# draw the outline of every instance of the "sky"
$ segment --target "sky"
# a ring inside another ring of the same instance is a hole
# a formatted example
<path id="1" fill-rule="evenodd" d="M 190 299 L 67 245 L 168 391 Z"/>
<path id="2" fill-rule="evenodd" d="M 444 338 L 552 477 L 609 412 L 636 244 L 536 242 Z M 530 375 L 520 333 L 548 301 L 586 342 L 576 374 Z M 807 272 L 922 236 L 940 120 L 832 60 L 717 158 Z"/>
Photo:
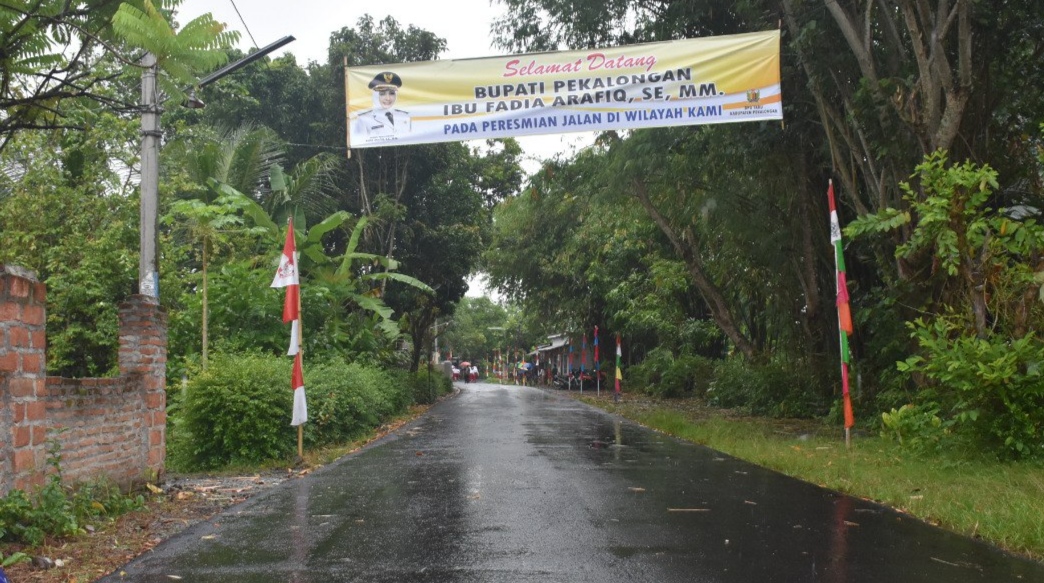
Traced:
<path id="1" fill-rule="evenodd" d="M 452 11 L 436 0 L 380 0 L 372 3 L 347 0 L 183 0 L 179 8 L 178 21 L 184 23 L 208 12 L 231 29 L 240 32 L 239 47 L 245 51 L 266 46 L 288 35 L 294 36 L 296 40 L 274 52 L 272 56 L 291 52 L 302 67 L 310 61 L 326 62 L 330 33 L 345 27 L 355 27 L 360 17 L 368 13 L 378 22 L 387 16 L 393 16 L 404 29 L 411 25 L 431 32 L 447 41 L 447 50 L 440 59 L 458 59 L 494 56 L 503 53 L 491 48 L 490 24 L 504 13 L 505 8 L 488 0 L 452 0 Z M 517 138 L 526 155 L 523 167 L 531 173 L 538 169 L 540 160 L 562 153 L 572 153 L 577 149 L 592 143 L 594 134 L 589 132 L 542 136 L 525 136 Z"/>
<path id="2" fill-rule="evenodd" d="M 178 21 L 184 23 L 208 12 L 231 29 L 240 32 L 239 47 L 245 51 L 266 46 L 288 35 L 295 37 L 295 41 L 274 52 L 272 57 L 291 52 L 302 67 L 310 61 L 325 62 L 330 34 L 344 27 L 355 27 L 360 17 L 368 13 L 378 22 L 387 16 L 393 16 L 404 29 L 411 25 L 431 32 L 447 41 L 447 50 L 440 59 L 459 59 L 493 56 L 503 54 L 491 47 L 491 23 L 504 13 L 504 7 L 489 0 L 452 0 L 452 11 L 436 0 L 381 0 L 374 2 L 342 0 L 184 0 L 179 7 Z M 569 154 L 593 142 L 594 133 L 589 132 L 555 135 L 517 137 L 525 153 L 523 166 L 530 174 L 539 168 L 541 160 L 560 154 Z M 469 280 L 469 296 L 488 296 L 496 300 L 500 296 L 485 288 L 481 275 Z"/>

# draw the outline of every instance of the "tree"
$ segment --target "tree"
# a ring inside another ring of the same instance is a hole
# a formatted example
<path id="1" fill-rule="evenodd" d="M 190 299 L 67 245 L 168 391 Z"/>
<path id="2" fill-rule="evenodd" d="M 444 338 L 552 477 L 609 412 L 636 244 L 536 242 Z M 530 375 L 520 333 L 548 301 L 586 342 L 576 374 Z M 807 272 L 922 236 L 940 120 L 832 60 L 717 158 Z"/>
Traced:
<path id="1" fill-rule="evenodd" d="M 4 162 L 16 170 L 14 176 L 1 178 L 7 197 L 0 197 L 0 263 L 11 263 L 31 269 L 48 288 L 48 374 L 71 377 L 114 375 L 117 368 L 118 332 L 118 306 L 133 290 L 137 260 L 137 205 L 130 185 L 125 183 L 116 164 L 108 164 L 104 154 L 120 144 L 129 144 L 137 129 L 135 125 L 87 104 L 69 104 L 65 114 L 88 129 L 84 131 L 24 132 L 13 136 L 2 153 Z M 123 152 L 126 160 L 134 154 Z"/>
<path id="2" fill-rule="evenodd" d="M 179 95 L 182 87 L 195 81 L 194 72 L 223 64 L 225 56 L 219 49 L 235 41 L 238 33 L 222 33 L 220 25 L 208 15 L 196 18 L 177 33 L 167 24 L 170 12 L 181 0 L 154 3 L 150 0 L 10 0 L 0 12 L 0 111 L 0 152 L 17 132 L 62 129 L 84 130 L 84 126 L 68 115 L 70 104 L 87 101 L 121 112 L 137 109 L 124 95 L 117 95 L 106 89 L 120 80 L 121 72 L 110 66 L 99 66 L 108 61 L 132 65 L 137 58 L 132 56 L 138 49 L 150 50 L 160 57 L 160 69 L 165 72 L 164 83 L 170 95 Z"/>

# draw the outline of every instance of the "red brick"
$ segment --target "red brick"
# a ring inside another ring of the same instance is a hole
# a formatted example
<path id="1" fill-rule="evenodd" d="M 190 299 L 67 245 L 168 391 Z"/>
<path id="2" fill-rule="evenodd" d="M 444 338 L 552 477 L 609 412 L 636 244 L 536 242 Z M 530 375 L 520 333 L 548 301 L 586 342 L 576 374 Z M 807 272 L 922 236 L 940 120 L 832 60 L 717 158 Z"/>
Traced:
<path id="1" fill-rule="evenodd" d="M 29 332 L 26 328 L 19 326 L 15 326 L 10 329 L 8 338 L 9 342 L 8 346 L 12 348 L 28 348 L 30 345 L 30 337 Z"/>
<path id="2" fill-rule="evenodd" d="M 33 305 L 29 305 L 24 307 L 22 320 L 28 325 L 33 326 L 44 326 L 46 313 L 44 307 Z"/>
<path id="3" fill-rule="evenodd" d="M 18 377 L 11 377 L 8 383 L 10 395 L 15 398 L 35 396 L 35 391 L 36 385 L 32 378 Z"/>
<path id="4" fill-rule="evenodd" d="M 31 402 L 26 404 L 26 418 L 30 421 L 43 421 L 46 417 L 46 404 L 43 402 Z"/>
<path id="5" fill-rule="evenodd" d="M 14 447 L 19 448 L 30 445 L 31 439 L 31 428 L 28 426 L 19 426 L 14 428 L 13 435 L 13 441 Z"/>
<path id="6" fill-rule="evenodd" d="M 20 473 L 25 471 L 32 470 L 36 468 L 34 451 L 31 449 L 21 449 L 14 452 L 13 461 L 13 471 L 16 473 Z"/>
<path id="7" fill-rule="evenodd" d="M 23 403 L 13 403 L 11 408 L 13 413 L 13 422 L 16 424 L 21 423 L 25 419 L 26 413 L 26 405 Z"/>
<path id="8" fill-rule="evenodd" d="M 8 301 L 0 301 L 0 322 L 8 322 L 21 321 L 21 304 Z"/>
<path id="9" fill-rule="evenodd" d="M 44 330 L 34 330 L 31 334 L 31 346 L 36 349 L 41 350 L 46 350 L 46 334 Z"/>
<path id="10" fill-rule="evenodd" d="M 31 287 L 30 281 L 20 277 L 10 278 L 10 283 L 9 292 L 11 297 L 24 298 L 28 298 L 30 293 Z"/>
<path id="11" fill-rule="evenodd" d="M 37 425 L 32 427 L 32 439 L 33 445 L 42 445 L 46 444 L 47 440 L 47 432 L 45 427 Z"/>
<path id="12" fill-rule="evenodd" d="M 37 303 L 45 304 L 47 296 L 46 285 L 42 282 L 37 282 L 34 286 L 33 296 Z"/>
<path id="13" fill-rule="evenodd" d="M 19 354 L 14 352 L 4 352 L 0 354 L 0 371 L 5 372 L 14 372 L 19 370 Z"/>
<path id="14" fill-rule="evenodd" d="M 27 353 L 22 356 L 22 371 L 29 374 L 42 374 L 45 370 L 44 360 L 41 354 L 37 353 Z"/>

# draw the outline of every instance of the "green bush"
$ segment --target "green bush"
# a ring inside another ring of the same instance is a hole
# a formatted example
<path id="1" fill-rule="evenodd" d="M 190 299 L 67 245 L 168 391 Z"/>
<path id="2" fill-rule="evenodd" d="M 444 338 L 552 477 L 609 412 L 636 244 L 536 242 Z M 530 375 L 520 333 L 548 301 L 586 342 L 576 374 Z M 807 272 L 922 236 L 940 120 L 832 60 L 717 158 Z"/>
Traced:
<path id="1" fill-rule="evenodd" d="M 678 357 L 664 373 L 661 380 L 664 397 L 672 397 L 690 396 L 704 397 L 714 376 L 714 362 L 707 358 L 696 355 L 683 355 Z"/>
<path id="2" fill-rule="evenodd" d="M 628 383 L 637 390 L 653 396 L 665 396 L 661 385 L 663 378 L 663 373 L 671 367 L 674 361 L 673 355 L 669 349 L 662 347 L 658 347 L 651 350 L 642 362 L 628 369 Z"/>
<path id="3" fill-rule="evenodd" d="M 287 358 L 253 355 L 219 355 L 212 357 L 210 367 L 190 380 L 183 394 L 175 393 L 169 401 L 168 467 L 175 470 L 190 471 L 214 469 L 230 465 L 254 465 L 268 461 L 290 459 L 296 451 L 295 430 L 289 425 L 293 396 L 289 387 L 292 362 Z M 310 418 L 304 427 L 304 442 L 311 447 L 347 442 L 378 426 L 388 418 L 406 409 L 418 396 L 428 397 L 418 389 L 419 380 L 403 371 L 388 371 L 372 365 L 346 362 L 342 359 L 328 359 L 304 364 L 304 377 Z M 440 391 L 446 391 L 446 383 L 438 385 Z"/>
<path id="4" fill-rule="evenodd" d="M 396 376 L 378 368 L 340 361 L 327 361 L 311 368 L 306 374 L 310 419 L 305 431 L 310 445 L 322 445 L 347 441 L 366 431 L 378 426 L 384 419 L 403 410 L 409 404 L 410 392 Z"/>
<path id="5" fill-rule="evenodd" d="M 231 464 L 254 464 L 264 461 L 290 458 L 297 448 L 293 430 L 289 424 L 293 398 L 290 383 L 292 362 L 288 359 L 269 356 L 212 354 L 208 370 L 190 379 L 180 401 L 181 414 L 174 420 L 168 449 L 172 468 L 190 470 L 212 469 Z M 306 388 L 311 380 L 306 369 Z"/>
<path id="6" fill-rule="evenodd" d="M 829 400 L 824 396 L 816 371 L 810 367 L 785 363 L 756 364 L 736 358 L 717 361 L 713 381 L 707 391 L 708 404 L 724 408 L 738 408 L 754 415 L 777 417 L 811 418 L 825 415 L 829 409 Z"/>
<path id="7" fill-rule="evenodd" d="M 949 431 L 949 424 L 944 423 L 938 415 L 939 411 L 938 405 L 934 403 L 929 403 L 922 405 L 906 404 L 899 408 L 895 408 L 881 414 L 883 428 L 881 434 L 883 438 L 895 440 L 903 447 L 918 453 L 930 453 L 937 450 Z"/>
<path id="8" fill-rule="evenodd" d="M 666 349 L 658 348 L 651 351 L 646 359 L 639 365 L 632 369 L 632 380 L 644 392 L 657 398 L 676 398 L 690 396 L 703 397 L 713 378 L 714 372 L 714 365 L 712 360 L 701 356 L 688 354 L 675 357 Z"/>
<path id="9" fill-rule="evenodd" d="M 1028 458 L 1044 456 L 1044 378 L 1044 344 L 1032 333 L 1017 339 L 996 337 L 980 338 L 960 327 L 955 318 L 936 317 L 931 323 L 918 319 L 909 325 L 922 353 L 899 363 L 898 368 L 905 373 L 922 375 L 926 385 L 922 393 L 930 391 L 944 398 L 948 409 L 947 418 L 955 422 L 955 430 L 983 444 L 1003 458 Z"/>

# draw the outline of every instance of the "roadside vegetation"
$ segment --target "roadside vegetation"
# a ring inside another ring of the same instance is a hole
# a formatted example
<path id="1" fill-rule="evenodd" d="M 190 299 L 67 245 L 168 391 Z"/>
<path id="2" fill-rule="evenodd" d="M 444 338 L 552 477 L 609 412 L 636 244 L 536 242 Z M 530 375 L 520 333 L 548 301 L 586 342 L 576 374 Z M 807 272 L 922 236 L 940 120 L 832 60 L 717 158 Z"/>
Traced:
<path id="1" fill-rule="evenodd" d="M 185 89 L 222 64 L 244 57 L 209 15 L 185 23 L 176 0 L 11 0 L 0 18 L 0 226 L 0 262 L 31 269 L 47 287 L 47 373 L 65 377 L 110 376 L 117 368 L 117 305 L 137 289 L 141 53 L 155 53 L 164 90 L 159 213 L 160 301 L 168 316 L 169 466 L 186 472 L 287 464 L 297 452 L 286 428 L 292 398 L 282 291 L 270 288 L 289 219 L 293 218 L 300 269 L 305 380 L 312 417 L 305 427 L 306 456 L 325 456 L 448 389 L 426 376 L 429 356 L 462 358 L 488 369 L 512 366 L 558 333 L 578 346 L 599 329 L 600 369 L 658 405 L 623 404 L 620 414 L 805 479 L 892 505 L 964 533 L 1041 559 L 1040 465 L 1044 460 L 1044 130 L 1043 2 L 1010 0 L 1001 11 L 983 2 L 764 0 L 687 3 L 668 0 L 498 0 L 508 14 L 491 31 L 496 52 L 517 53 L 613 46 L 782 28 L 784 123 L 744 123 L 601 132 L 584 149 L 546 159 L 528 176 L 516 140 L 372 148 L 345 154 L 344 66 L 436 60 L 447 41 L 412 24 L 365 16 L 331 34 L 327 62 L 299 64 L 292 54 L 262 58 L 197 91 L 206 109 L 179 108 Z M 82 500 L 56 466 L 45 488 L 0 500 L 0 535 L 26 541 L 80 531 L 86 511 L 118 512 L 135 497 L 108 506 L 108 493 Z M 836 428 L 798 440 L 774 430 L 781 419 L 840 427 L 843 407 L 840 365 L 846 342 L 857 437 L 851 450 L 840 448 Z M 841 235 L 854 333 L 838 335 L 839 279 L 832 236 Z M 480 271 L 502 299 L 466 298 L 469 276 Z M 831 233 L 826 190 L 832 179 L 842 233 Z M 690 417 L 688 402 L 750 417 Z"/>
<path id="2" fill-rule="evenodd" d="M 888 506 L 948 530 L 983 540 L 1004 549 L 1040 561 L 1044 559 L 1044 467 L 1039 463 L 1009 463 L 969 452 L 943 452 L 904 446 L 893 431 L 859 431 L 846 448 L 841 425 L 807 420 L 785 420 L 751 416 L 737 411 L 712 408 L 698 400 L 656 400 L 628 394 L 622 402 L 585 397 L 583 401 L 671 435 L 824 487 Z"/>

